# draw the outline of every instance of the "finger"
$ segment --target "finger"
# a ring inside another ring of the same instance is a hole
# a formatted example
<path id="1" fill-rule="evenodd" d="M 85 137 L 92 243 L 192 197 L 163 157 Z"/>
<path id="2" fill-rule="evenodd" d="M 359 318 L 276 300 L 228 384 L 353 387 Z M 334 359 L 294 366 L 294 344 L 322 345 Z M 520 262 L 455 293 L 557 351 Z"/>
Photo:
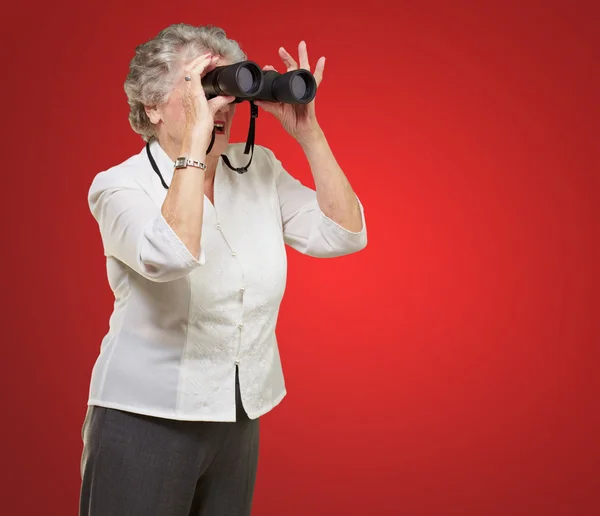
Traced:
<path id="1" fill-rule="evenodd" d="M 194 66 L 191 70 L 191 73 L 198 77 L 202 77 L 215 68 L 216 68 L 219 57 L 214 55 L 209 55 L 209 57 L 201 60 L 197 63 Z"/>
<path id="2" fill-rule="evenodd" d="M 305 41 L 301 41 L 299 44 L 298 49 L 300 65 L 300 68 L 307 69 L 305 70 L 310 70 L 310 64 L 309 66 L 307 47 Z"/>
<path id="3" fill-rule="evenodd" d="M 279 52 L 279 54 L 287 68 L 287 71 L 297 70 L 298 66 L 296 62 L 290 54 L 282 47 L 280 47 Z"/>
<path id="4" fill-rule="evenodd" d="M 210 62 L 212 55 L 211 53 L 206 53 L 195 58 L 187 63 L 184 67 L 184 75 L 189 77 L 191 73 L 195 72 L 199 65 Z"/>
<path id="5" fill-rule="evenodd" d="M 321 57 L 317 62 L 313 75 L 315 78 L 318 87 L 321 82 L 323 77 L 323 76 L 325 64 L 325 57 Z"/>
<path id="6" fill-rule="evenodd" d="M 197 56 L 187 63 L 187 70 L 191 70 L 201 62 L 210 59 L 212 55 L 212 52 L 207 52 L 205 53 Z"/>
<path id="7" fill-rule="evenodd" d="M 236 96 L 217 96 L 208 101 L 210 107 L 213 115 L 222 108 L 226 105 L 234 101 Z"/>
<path id="8" fill-rule="evenodd" d="M 187 90 L 199 99 L 202 103 L 206 102 L 206 96 L 201 81 L 203 76 L 211 70 L 215 68 L 218 57 L 210 54 L 208 54 L 196 59 L 186 67 L 185 74 L 185 80 L 188 85 Z"/>
<path id="9" fill-rule="evenodd" d="M 263 109 L 267 112 L 275 115 L 276 114 L 278 113 L 279 107 L 275 102 L 263 101 L 255 100 L 254 104 Z"/>
<path id="10" fill-rule="evenodd" d="M 264 65 L 262 69 L 264 71 L 276 71 L 276 70 L 273 66 L 269 65 Z"/>

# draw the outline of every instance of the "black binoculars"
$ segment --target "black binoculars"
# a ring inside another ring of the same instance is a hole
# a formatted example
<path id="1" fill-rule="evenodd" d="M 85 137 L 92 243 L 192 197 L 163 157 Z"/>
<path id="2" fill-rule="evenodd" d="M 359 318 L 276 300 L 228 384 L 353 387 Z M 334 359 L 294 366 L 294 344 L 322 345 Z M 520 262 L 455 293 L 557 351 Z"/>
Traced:
<path id="1" fill-rule="evenodd" d="M 305 104 L 310 102 L 315 98 L 317 86 L 314 77 L 310 71 L 303 69 L 299 69 L 283 73 L 270 70 L 264 71 L 255 63 L 251 61 L 243 61 L 238 63 L 218 67 L 206 74 L 201 81 L 205 94 L 209 99 L 219 95 L 236 97 L 236 102 L 259 100 L 279 102 L 294 104 Z"/>

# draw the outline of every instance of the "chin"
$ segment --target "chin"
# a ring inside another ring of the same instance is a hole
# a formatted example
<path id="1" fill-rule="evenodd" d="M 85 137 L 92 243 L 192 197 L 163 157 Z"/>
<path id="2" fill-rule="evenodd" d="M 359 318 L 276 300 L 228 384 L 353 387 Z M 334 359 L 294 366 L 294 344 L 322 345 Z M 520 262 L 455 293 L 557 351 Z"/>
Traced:
<path id="1" fill-rule="evenodd" d="M 215 138 L 213 146 L 209 154 L 211 156 L 219 156 L 225 152 L 229 144 L 229 136 L 224 134 L 217 134 Z"/>

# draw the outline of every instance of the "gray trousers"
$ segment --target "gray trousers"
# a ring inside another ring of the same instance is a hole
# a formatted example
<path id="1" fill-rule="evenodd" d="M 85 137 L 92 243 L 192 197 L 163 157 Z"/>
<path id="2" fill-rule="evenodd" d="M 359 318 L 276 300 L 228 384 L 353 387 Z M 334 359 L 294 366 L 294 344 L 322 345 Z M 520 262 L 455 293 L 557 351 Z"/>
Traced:
<path id="1" fill-rule="evenodd" d="M 97 406 L 89 406 L 82 431 L 83 447 L 81 466 L 80 516 L 250 516 L 258 459 L 259 419 L 250 420 L 242 407 L 239 391 L 239 383 L 236 374 L 236 422 L 200 422 L 178 421 L 145 416 Z"/>

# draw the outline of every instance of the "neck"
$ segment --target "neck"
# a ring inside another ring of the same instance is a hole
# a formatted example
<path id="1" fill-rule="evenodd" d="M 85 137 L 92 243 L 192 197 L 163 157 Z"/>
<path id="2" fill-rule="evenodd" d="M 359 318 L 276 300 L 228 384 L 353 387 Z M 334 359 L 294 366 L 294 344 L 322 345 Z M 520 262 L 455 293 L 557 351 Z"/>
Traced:
<path id="1" fill-rule="evenodd" d="M 158 143 L 171 160 L 174 161 L 179 157 L 180 153 L 181 145 L 168 137 L 159 139 L 157 136 Z M 211 183 L 213 182 L 220 155 L 213 155 L 212 152 L 206 156 L 205 183 Z"/>

